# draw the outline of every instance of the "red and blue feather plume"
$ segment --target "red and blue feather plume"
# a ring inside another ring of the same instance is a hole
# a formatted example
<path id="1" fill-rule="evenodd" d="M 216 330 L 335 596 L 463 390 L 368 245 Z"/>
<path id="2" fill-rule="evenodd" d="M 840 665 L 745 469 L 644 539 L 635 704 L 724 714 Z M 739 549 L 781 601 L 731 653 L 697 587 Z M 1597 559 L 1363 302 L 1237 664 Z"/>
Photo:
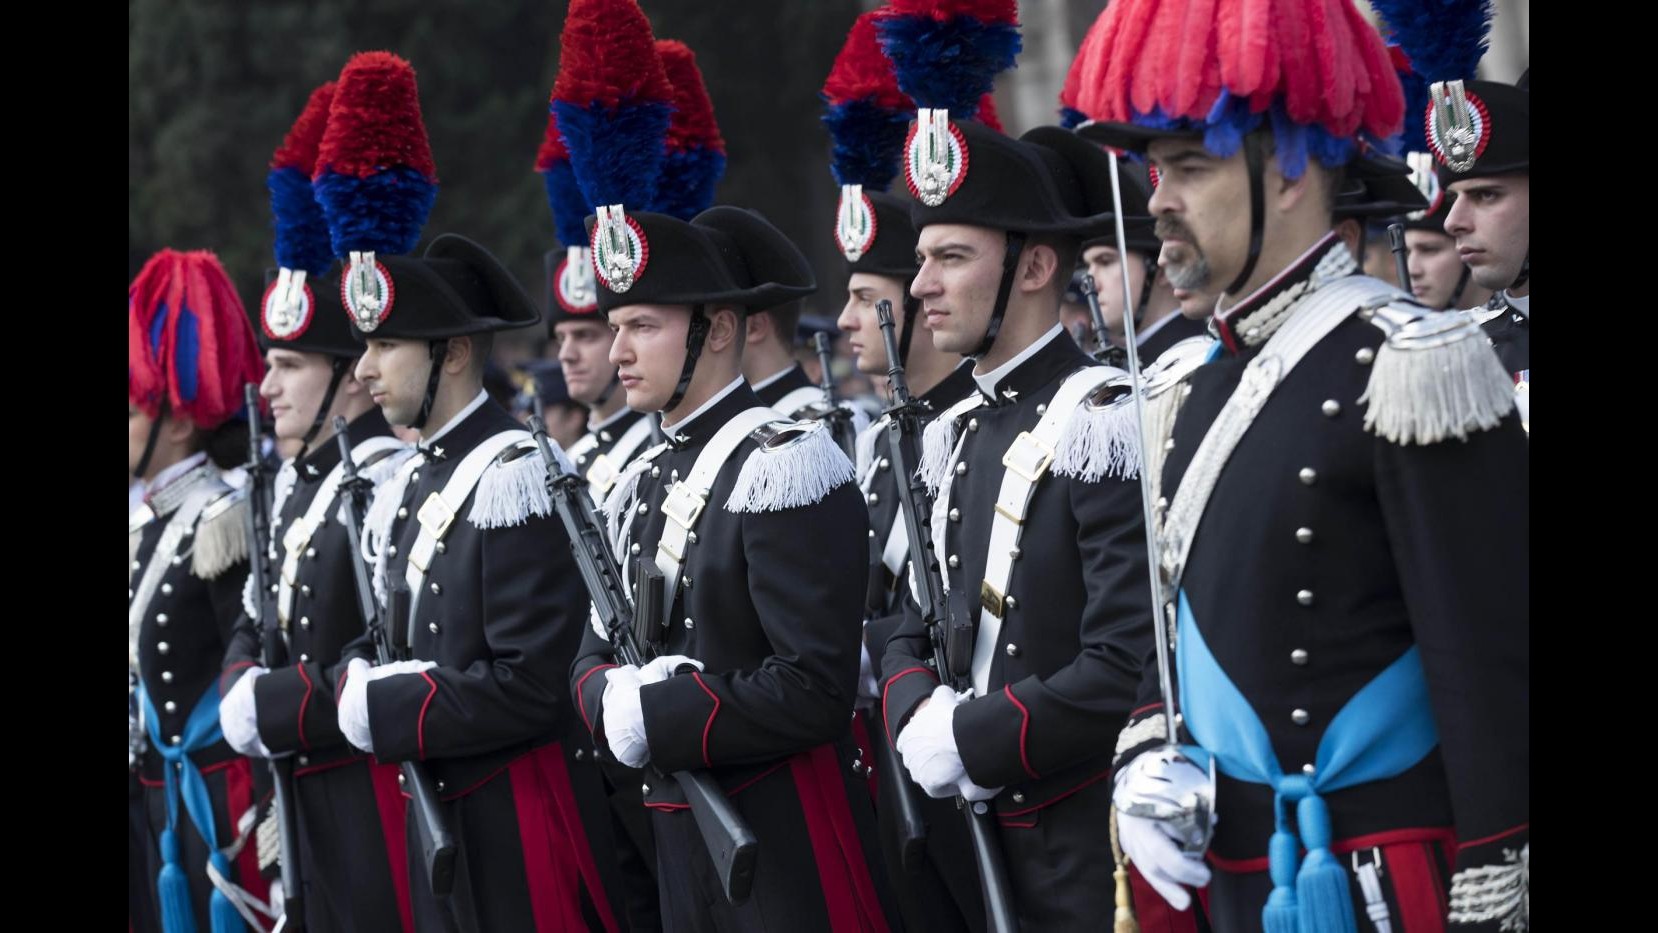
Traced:
<path id="1" fill-rule="evenodd" d="M 537 155 L 535 169 L 543 178 L 558 240 L 565 247 L 585 247 L 587 242 L 583 219 L 591 211 L 575 178 L 568 151 L 559 132 L 556 115 L 549 100 L 547 123 L 543 141 Z"/>
<path id="2" fill-rule="evenodd" d="M 875 21 L 879 13 L 871 11 L 857 17 L 820 93 L 827 106 L 822 119 L 832 138 L 831 170 L 838 184 L 859 184 L 874 190 L 886 190 L 898 172 L 908 125 L 914 116 L 916 105 L 898 86 L 892 62 L 881 49 Z"/>
<path id="3" fill-rule="evenodd" d="M 921 107 L 949 109 L 952 119 L 974 118 L 984 96 L 991 92 L 997 75 L 1012 67 L 1021 48 L 1016 0 L 896 0 L 878 12 L 875 21 L 880 44 L 891 61 L 899 88 Z"/>
<path id="4" fill-rule="evenodd" d="M 654 202 L 667 154 L 666 143 L 674 97 L 646 17 L 634 0 L 571 0 L 561 36 L 561 62 L 552 93 L 552 108 L 577 182 L 588 205 L 624 204 L 633 209 L 645 209 Z"/>
<path id="5" fill-rule="evenodd" d="M 688 221 L 713 204 L 716 186 L 723 175 L 726 164 L 725 145 L 694 52 L 679 40 L 657 40 L 655 45 L 674 95 L 674 107 L 668 131 L 665 163 L 655 199 L 650 209 Z"/>
<path id="6" fill-rule="evenodd" d="M 313 187 L 327 221 L 336 257 L 356 250 L 398 255 L 413 252 L 436 198 L 438 183 L 428 136 L 421 116 L 415 70 L 405 59 L 388 52 L 374 51 L 355 54 L 340 73 L 316 159 Z"/>
<path id="7" fill-rule="evenodd" d="M 301 113 L 272 157 L 267 179 L 275 230 L 275 257 L 279 267 L 304 271 L 313 278 L 326 274 L 334 256 L 326 220 L 315 196 L 311 181 L 335 89 L 335 82 L 330 81 L 314 89 Z"/>
<path id="8" fill-rule="evenodd" d="M 1157 128 L 1203 130 L 1205 147 L 1224 158 L 1237 151 L 1245 134 L 1265 124 L 1273 128 L 1280 164 L 1287 177 L 1299 177 L 1309 156 L 1328 166 L 1346 164 L 1363 141 L 1385 152 L 1394 152 L 1404 113 L 1403 91 L 1381 38 L 1349 0 L 1112 0 L 1092 26 L 1066 80 L 1061 103 L 1096 121 L 1128 123 Z"/>
<path id="9" fill-rule="evenodd" d="M 1405 92 L 1407 117 L 1404 128 L 1404 148 L 1413 151 L 1427 151 L 1424 118 L 1429 102 L 1428 88 L 1433 82 L 1474 79 L 1478 63 L 1487 49 L 1493 11 L 1491 0 L 1372 0 L 1372 7 L 1386 24 L 1390 37 L 1390 49 L 1397 53 L 1395 62 Z"/>
<path id="10" fill-rule="evenodd" d="M 249 318 L 236 291 L 215 255 L 207 251 L 183 252 L 165 248 L 148 260 L 129 288 L 129 400 L 154 419 L 165 410 L 182 416 L 209 431 L 242 412 L 245 384 L 263 379 L 264 367 Z"/>

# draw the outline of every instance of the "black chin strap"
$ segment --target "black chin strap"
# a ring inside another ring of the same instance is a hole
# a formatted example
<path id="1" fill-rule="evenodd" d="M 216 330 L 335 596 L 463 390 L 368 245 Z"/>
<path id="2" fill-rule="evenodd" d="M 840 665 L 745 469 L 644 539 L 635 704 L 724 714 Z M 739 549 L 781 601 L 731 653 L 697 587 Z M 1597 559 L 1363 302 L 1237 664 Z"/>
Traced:
<path id="1" fill-rule="evenodd" d="M 343 357 L 332 357 L 332 372 L 328 388 L 310 427 L 301 439 L 302 445 L 296 460 L 304 457 L 309 451 L 310 445 L 324 425 L 339 388 L 355 360 Z"/>
<path id="2" fill-rule="evenodd" d="M 1521 269 L 1513 283 L 1509 287 L 1509 291 L 1524 286 L 1529 280 L 1529 248 L 1522 265 Z"/>
<path id="3" fill-rule="evenodd" d="M 670 412 L 682 401 L 692 379 L 696 363 L 703 349 L 705 341 L 711 327 L 711 322 L 705 312 L 704 304 L 698 303 L 692 306 L 691 315 L 686 338 L 686 357 L 679 377 L 671 397 L 661 410 L 664 414 Z"/>
<path id="4" fill-rule="evenodd" d="M 157 443 L 162 423 L 162 417 L 159 411 L 157 417 L 153 420 L 147 435 L 146 443 L 139 462 L 136 467 L 134 474 L 135 478 L 142 480 L 146 473 Z"/>
<path id="5" fill-rule="evenodd" d="M 1156 256 L 1146 256 L 1143 260 L 1145 267 L 1145 273 L 1139 298 L 1133 313 L 1133 318 L 1138 334 L 1138 329 L 1143 320 L 1149 301 L 1154 289 L 1158 267 Z"/>
<path id="6" fill-rule="evenodd" d="M 591 407 L 595 409 L 604 406 L 613 394 L 616 388 L 620 385 L 619 376 L 619 370 L 613 370 L 613 374 L 611 379 L 592 404 Z"/>
<path id="7" fill-rule="evenodd" d="M 1244 148 L 1250 187 L 1250 241 L 1246 261 L 1241 271 L 1223 293 L 1241 298 L 1241 290 L 1253 274 L 1262 246 L 1264 227 L 1264 192 L 1263 159 L 1260 133 L 1251 133 L 1244 138 Z"/>
<path id="8" fill-rule="evenodd" d="M 1464 265 L 1457 284 L 1448 302 L 1447 309 L 1452 310 L 1460 309 L 1460 302 L 1467 285 L 1471 278 L 1471 267 Z"/>
<path id="9" fill-rule="evenodd" d="M 1009 231 L 1006 235 L 1006 250 L 1004 256 L 1002 273 L 995 302 L 985 335 L 976 350 L 970 356 L 980 358 L 988 354 L 1000 330 L 1007 309 L 1007 305 L 1017 268 L 1019 258 L 1026 241 L 1025 233 Z"/>
<path id="10" fill-rule="evenodd" d="M 909 286 L 906 284 L 903 302 L 903 315 L 904 325 L 899 340 L 899 349 L 900 359 L 907 367 L 910 348 L 915 326 L 921 306 L 921 301 L 909 294 Z"/>
<path id="11" fill-rule="evenodd" d="M 417 417 L 407 427 L 418 431 L 425 426 L 435 403 L 435 396 L 442 370 L 442 361 L 448 345 L 447 339 L 431 340 L 428 344 L 431 363 L 427 385 Z"/>

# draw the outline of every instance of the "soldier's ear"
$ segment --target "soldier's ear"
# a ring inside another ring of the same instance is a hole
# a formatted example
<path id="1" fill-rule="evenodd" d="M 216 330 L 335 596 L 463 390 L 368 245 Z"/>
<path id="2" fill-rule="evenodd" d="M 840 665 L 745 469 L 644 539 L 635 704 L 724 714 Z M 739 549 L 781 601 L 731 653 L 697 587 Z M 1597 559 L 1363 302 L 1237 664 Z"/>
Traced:
<path id="1" fill-rule="evenodd" d="M 711 351 L 722 352 L 735 343 L 740 353 L 741 349 L 752 337 L 753 332 L 750 328 L 753 318 L 744 316 L 739 310 L 729 306 L 713 308 L 709 313 L 710 321 L 710 329 L 705 344 Z"/>

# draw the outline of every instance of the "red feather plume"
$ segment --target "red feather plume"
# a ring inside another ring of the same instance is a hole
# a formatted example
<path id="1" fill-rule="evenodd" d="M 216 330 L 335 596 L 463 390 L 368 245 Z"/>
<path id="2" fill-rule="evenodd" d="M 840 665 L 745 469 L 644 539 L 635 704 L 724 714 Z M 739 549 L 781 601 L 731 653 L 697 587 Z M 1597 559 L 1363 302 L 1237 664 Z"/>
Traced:
<path id="1" fill-rule="evenodd" d="M 725 145 L 716 120 L 713 107 L 693 51 L 683 41 L 670 40 L 656 40 L 656 48 L 674 95 L 674 112 L 671 119 L 667 144 L 669 151 L 680 151 L 702 147 L 720 153 L 725 153 Z"/>
<path id="2" fill-rule="evenodd" d="M 205 429 L 214 429 L 242 409 L 245 384 L 262 380 L 264 368 L 251 325 L 237 292 L 214 254 L 207 251 L 181 252 L 165 248 L 149 260 L 129 288 L 129 400 L 152 417 L 159 417 L 163 404 Z M 194 397 L 186 398 L 180 389 L 187 375 L 194 384 Z M 156 340 L 151 340 L 157 316 L 165 315 Z M 183 327 L 186 309 L 192 326 Z"/>
<path id="3" fill-rule="evenodd" d="M 822 93 L 831 105 L 866 99 L 878 106 L 893 110 L 914 109 L 914 102 L 900 90 L 891 63 L 880 46 L 874 22 L 881 11 L 869 11 L 857 17 L 823 85 Z"/>
<path id="4" fill-rule="evenodd" d="M 561 35 L 561 62 L 552 92 L 554 99 L 583 106 L 596 102 L 614 108 L 624 100 L 634 103 L 654 102 L 671 103 L 674 99 L 673 90 L 656 49 L 649 22 L 636 0 L 571 0 Z"/>
<path id="5" fill-rule="evenodd" d="M 547 123 L 542 142 L 538 150 L 535 165 L 535 171 L 544 172 L 551 168 L 557 161 L 568 160 L 569 153 L 558 131 L 556 114 L 549 105 Z"/>
<path id="6" fill-rule="evenodd" d="M 321 142 L 325 131 L 337 82 L 329 81 L 318 87 L 312 92 L 302 112 L 285 137 L 281 145 L 274 153 L 269 168 L 295 168 L 309 177 L 313 172 Z"/>
<path id="7" fill-rule="evenodd" d="M 355 54 L 339 75 L 326 128 L 317 154 L 316 173 L 329 169 L 342 175 L 364 178 L 385 168 L 402 166 L 414 169 L 435 183 L 435 165 L 421 114 L 415 72 L 410 62 L 390 52 L 372 51 Z"/>
<path id="8" fill-rule="evenodd" d="M 969 16 L 986 23 L 1013 24 L 1017 22 L 1017 0 L 893 0 L 887 9 L 890 15 L 907 15 L 928 17 L 936 21 L 943 21 L 954 17 Z"/>

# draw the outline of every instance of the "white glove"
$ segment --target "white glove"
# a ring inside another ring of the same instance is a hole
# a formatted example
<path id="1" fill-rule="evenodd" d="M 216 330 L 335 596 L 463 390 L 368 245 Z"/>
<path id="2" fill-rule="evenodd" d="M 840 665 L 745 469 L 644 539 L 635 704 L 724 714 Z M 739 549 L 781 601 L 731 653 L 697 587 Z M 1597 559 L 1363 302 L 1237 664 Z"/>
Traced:
<path id="1" fill-rule="evenodd" d="M 989 800 L 997 796 L 1003 788 L 984 788 L 973 782 L 964 772 L 963 776 L 959 779 L 956 785 L 956 792 L 970 802 Z"/>
<path id="2" fill-rule="evenodd" d="M 1123 851 L 1157 892 L 1176 910 L 1185 911 L 1190 905 L 1190 896 L 1183 886 L 1204 887 L 1209 883 L 1211 874 L 1201 854 L 1185 854 L 1163 829 L 1161 821 L 1143 817 L 1131 816 L 1120 811 L 1117 815 L 1119 839 Z"/>
<path id="3" fill-rule="evenodd" d="M 368 753 L 373 753 L 367 698 L 367 687 L 370 682 L 395 675 L 419 673 L 437 666 L 434 662 L 422 660 L 399 661 L 372 667 L 366 659 L 353 658 L 348 665 L 346 681 L 338 702 L 338 721 L 341 731 L 352 745 Z"/>
<path id="4" fill-rule="evenodd" d="M 257 678 L 267 673 L 269 669 L 259 666 L 253 666 L 247 670 L 220 702 L 219 716 L 225 740 L 238 753 L 246 756 L 269 758 L 272 754 L 262 742 L 258 734 L 256 708 L 253 686 Z"/>
<path id="5" fill-rule="evenodd" d="M 1153 754 L 1142 754 L 1115 775 L 1113 799 L 1117 812 L 1119 839 L 1122 849 L 1156 891 L 1176 910 L 1183 911 L 1190 906 L 1190 896 L 1183 886 L 1203 887 L 1209 883 L 1211 875 L 1201 853 L 1184 853 L 1164 820 L 1127 814 L 1124 809 L 1133 798 L 1151 795 L 1177 800 L 1191 788 L 1179 786 L 1197 773 L 1188 768 L 1170 769 Z"/>
<path id="6" fill-rule="evenodd" d="M 962 786 L 984 795 L 976 799 L 987 799 L 999 793 L 1001 788 L 992 790 L 979 788 L 967 779 L 965 768 L 956 745 L 953 729 L 953 719 L 957 706 L 963 701 L 972 697 L 970 691 L 958 695 L 947 685 L 938 685 L 924 708 L 915 714 L 898 736 L 896 748 L 912 777 L 930 796 L 941 799 L 951 797 L 962 791 Z"/>
<path id="7" fill-rule="evenodd" d="M 650 685 L 664 681 L 675 674 L 678 667 L 687 664 L 694 666 L 699 672 L 705 669 L 703 662 L 683 655 L 660 656 L 637 669 L 640 686 Z"/>
<path id="8" fill-rule="evenodd" d="M 630 665 L 610 669 L 605 672 L 607 682 L 602 696 L 604 729 L 613 755 L 625 766 L 636 768 L 643 766 L 649 759 L 649 749 L 646 739 L 639 693 L 643 684 L 640 668 Z"/>

